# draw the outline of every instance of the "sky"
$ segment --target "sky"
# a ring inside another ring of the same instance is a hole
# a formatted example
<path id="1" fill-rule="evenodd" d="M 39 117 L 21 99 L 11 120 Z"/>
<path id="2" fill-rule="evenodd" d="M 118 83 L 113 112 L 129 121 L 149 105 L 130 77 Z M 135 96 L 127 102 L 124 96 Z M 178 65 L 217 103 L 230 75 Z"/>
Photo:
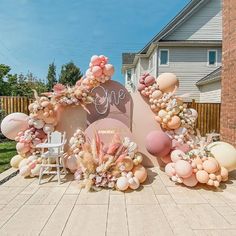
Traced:
<path id="1" fill-rule="evenodd" d="M 48 65 L 54 61 L 57 67 L 57 74 L 59 74 L 62 64 L 72 61 L 85 73 L 92 55 L 96 54 L 98 55 L 102 54 L 109 57 L 109 62 L 115 66 L 115 72 L 113 79 L 122 83 L 124 79 L 121 73 L 122 58 L 121 56 L 123 52 L 138 52 L 190 1 L 188 0 L 79 0 L 0 0 L 0 64 L 7 64 L 12 68 L 11 73 L 24 73 L 31 72 L 40 79 L 45 80 L 47 75 Z"/>

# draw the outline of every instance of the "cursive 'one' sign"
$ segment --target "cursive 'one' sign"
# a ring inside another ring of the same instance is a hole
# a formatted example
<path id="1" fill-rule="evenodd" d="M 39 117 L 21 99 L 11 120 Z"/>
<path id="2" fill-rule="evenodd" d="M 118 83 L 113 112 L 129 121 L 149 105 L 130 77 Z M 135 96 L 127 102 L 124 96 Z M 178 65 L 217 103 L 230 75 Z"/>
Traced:
<path id="1" fill-rule="evenodd" d="M 99 119 L 106 118 L 111 118 L 119 120 L 125 124 L 130 128 L 131 116 L 131 111 L 132 101 L 131 97 L 129 93 L 125 87 L 119 83 L 115 81 L 109 81 L 104 84 L 97 87 L 92 90 L 94 97 L 94 103 L 89 105 L 88 108 L 90 112 L 87 119 L 89 124 Z"/>

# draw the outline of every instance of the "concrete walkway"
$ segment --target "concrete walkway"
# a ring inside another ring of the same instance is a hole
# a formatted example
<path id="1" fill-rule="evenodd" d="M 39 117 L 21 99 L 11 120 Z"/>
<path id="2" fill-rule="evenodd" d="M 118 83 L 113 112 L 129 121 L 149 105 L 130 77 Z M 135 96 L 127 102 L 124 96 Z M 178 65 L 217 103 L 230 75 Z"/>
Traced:
<path id="1" fill-rule="evenodd" d="M 168 179 L 164 173 L 157 168 L 153 168 L 149 170 L 149 178 L 143 187 L 137 191 L 123 193 L 115 191 L 104 190 L 96 193 L 87 192 L 78 188 L 78 184 L 72 180 L 72 176 L 68 176 L 66 182 L 58 186 L 56 180 L 52 179 L 52 181 L 39 186 L 37 179 L 24 179 L 19 176 L 13 178 L 0 187 L 0 235 L 54 235 L 68 235 L 87 236 L 91 235 L 96 236 L 104 235 L 115 236 L 124 236 L 128 235 L 132 236 L 181 235 L 228 235 L 236 235 L 236 173 L 231 174 L 231 179 L 227 184 L 217 191 L 212 191 L 207 188 L 198 187 L 194 189 L 190 189 L 176 185 Z"/>

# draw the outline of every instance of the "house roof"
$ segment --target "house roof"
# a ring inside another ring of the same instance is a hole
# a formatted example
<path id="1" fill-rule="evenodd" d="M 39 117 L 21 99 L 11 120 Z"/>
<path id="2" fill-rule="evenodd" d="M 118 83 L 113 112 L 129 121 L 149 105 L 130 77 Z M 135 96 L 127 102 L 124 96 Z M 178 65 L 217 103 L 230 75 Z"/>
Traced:
<path id="1" fill-rule="evenodd" d="M 183 23 L 186 18 L 186 17 L 191 15 L 193 10 L 195 11 L 195 10 L 199 8 L 209 0 L 191 0 L 173 19 L 157 34 L 154 36 L 152 40 L 147 43 L 144 48 L 139 51 L 139 54 L 143 54 L 147 53 L 148 49 L 152 43 L 162 40 L 165 37 L 171 32 L 178 26 Z"/>
<path id="2" fill-rule="evenodd" d="M 135 56 L 135 53 L 122 53 L 122 62 L 123 66 L 125 64 L 132 64 Z"/>
<path id="3" fill-rule="evenodd" d="M 221 80 L 221 74 L 222 68 L 221 66 L 206 76 L 204 77 L 195 84 L 199 86 L 206 84 L 217 81 Z"/>

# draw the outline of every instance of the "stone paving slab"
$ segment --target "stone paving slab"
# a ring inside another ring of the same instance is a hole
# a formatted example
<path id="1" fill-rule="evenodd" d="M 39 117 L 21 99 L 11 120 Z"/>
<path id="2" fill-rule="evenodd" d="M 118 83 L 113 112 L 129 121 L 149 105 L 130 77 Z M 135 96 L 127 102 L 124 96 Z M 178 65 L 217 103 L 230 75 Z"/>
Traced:
<path id="1" fill-rule="evenodd" d="M 43 184 L 39 186 L 37 178 L 31 178 L 24 179 L 18 175 L 0 186 L 0 235 L 54 235 L 69 235 L 90 236 L 88 235 L 124 236 L 187 235 L 221 235 L 236 235 L 236 184 L 235 171 L 231 176 L 230 181 L 221 188 L 213 190 L 208 187 L 203 186 L 199 186 L 193 189 L 188 188 L 177 185 L 170 181 L 160 169 L 156 167 L 148 169 L 148 178 L 143 185 L 136 191 L 121 192 L 109 190 L 103 190 L 97 193 L 81 190 L 72 175 L 68 175 L 64 180 L 62 184 L 58 185 L 56 179 L 47 177 L 43 180 Z"/>

